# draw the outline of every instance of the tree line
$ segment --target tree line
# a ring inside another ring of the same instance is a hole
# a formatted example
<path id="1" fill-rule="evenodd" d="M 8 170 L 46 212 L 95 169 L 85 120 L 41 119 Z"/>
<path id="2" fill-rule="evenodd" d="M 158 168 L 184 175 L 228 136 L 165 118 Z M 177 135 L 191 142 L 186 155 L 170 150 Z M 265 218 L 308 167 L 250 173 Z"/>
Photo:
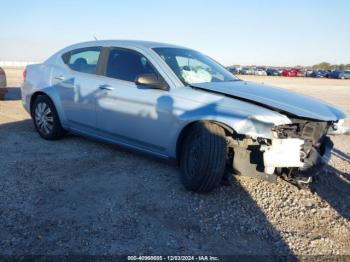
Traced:
<path id="1" fill-rule="evenodd" d="M 350 64 L 331 64 L 327 62 L 323 62 L 312 66 L 312 69 L 331 70 L 350 70 Z"/>

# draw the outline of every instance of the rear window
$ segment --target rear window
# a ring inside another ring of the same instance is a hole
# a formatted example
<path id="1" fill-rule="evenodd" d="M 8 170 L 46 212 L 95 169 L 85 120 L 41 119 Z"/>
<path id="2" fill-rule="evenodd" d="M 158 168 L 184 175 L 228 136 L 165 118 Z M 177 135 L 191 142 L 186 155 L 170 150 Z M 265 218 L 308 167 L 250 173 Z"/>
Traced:
<path id="1" fill-rule="evenodd" d="M 63 55 L 63 59 L 64 61 L 72 70 L 80 72 L 94 74 L 97 72 L 97 68 L 99 57 L 100 57 L 101 49 L 100 47 L 90 47 L 92 48 L 77 49 Z"/>

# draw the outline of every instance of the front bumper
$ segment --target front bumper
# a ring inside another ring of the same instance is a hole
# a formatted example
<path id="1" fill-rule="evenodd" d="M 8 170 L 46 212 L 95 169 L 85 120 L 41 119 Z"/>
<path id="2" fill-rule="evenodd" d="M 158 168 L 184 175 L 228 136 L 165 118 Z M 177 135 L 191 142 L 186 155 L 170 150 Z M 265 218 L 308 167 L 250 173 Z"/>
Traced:
<path id="1" fill-rule="evenodd" d="M 276 182 L 278 174 L 286 180 L 296 185 L 307 184 L 313 180 L 312 177 L 316 176 L 321 171 L 323 166 L 330 161 L 333 144 L 329 137 L 323 136 L 317 144 L 313 145 L 306 155 L 305 151 L 304 140 L 296 138 L 276 139 L 271 143 L 267 144 L 262 141 L 243 140 L 243 141 L 232 140 L 230 145 L 233 147 L 233 160 L 232 164 L 233 170 L 236 174 L 252 177 L 272 182 Z"/>
<path id="2" fill-rule="evenodd" d="M 276 139 L 272 140 L 272 144 L 269 146 L 262 146 L 264 166 L 265 168 L 264 172 L 268 174 L 273 174 L 277 168 L 296 168 L 300 171 L 306 171 L 313 167 L 318 167 L 328 163 L 331 157 L 331 153 L 333 146 L 333 144 L 329 137 L 325 136 L 320 142 L 319 146 L 312 146 L 307 156 L 301 159 L 301 155 L 304 154 L 300 149 L 304 143 L 304 140 L 296 138 L 282 139 Z"/>
<path id="3" fill-rule="evenodd" d="M 325 137 L 322 142 L 321 146 L 317 149 L 313 147 L 308 157 L 304 160 L 305 164 L 303 167 L 296 170 L 291 169 L 290 172 L 284 173 L 281 174 L 284 179 L 300 188 L 307 186 L 323 171 L 323 167 L 328 163 L 331 157 L 331 152 L 333 147 L 333 143 L 329 137 Z"/>

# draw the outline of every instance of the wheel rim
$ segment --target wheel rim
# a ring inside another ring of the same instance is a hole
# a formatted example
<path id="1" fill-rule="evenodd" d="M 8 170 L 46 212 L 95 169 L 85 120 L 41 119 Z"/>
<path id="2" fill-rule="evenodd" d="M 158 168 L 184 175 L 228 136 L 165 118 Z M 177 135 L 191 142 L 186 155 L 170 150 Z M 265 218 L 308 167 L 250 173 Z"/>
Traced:
<path id="1" fill-rule="evenodd" d="M 36 124 L 40 131 L 45 134 L 50 134 L 53 128 L 53 117 L 52 112 L 50 108 L 46 103 L 42 102 L 41 102 L 37 104 L 34 115 Z"/>

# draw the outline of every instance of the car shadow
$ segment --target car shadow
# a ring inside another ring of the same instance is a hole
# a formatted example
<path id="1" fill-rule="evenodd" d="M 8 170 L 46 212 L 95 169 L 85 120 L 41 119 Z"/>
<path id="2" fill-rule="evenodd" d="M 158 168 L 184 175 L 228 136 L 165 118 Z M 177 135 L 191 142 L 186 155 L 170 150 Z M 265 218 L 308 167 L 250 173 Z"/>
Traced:
<path id="1" fill-rule="evenodd" d="M 349 164 L 350 162 L 350 155 L 343 152 L 338 149 L 334 148 L 332 151 L 332 154 L 344 161 L 348 162 Z"/>
<path id="2" fill-rule="evenodd" d="M 327 165 L 321 173 L 317 177 L 317 181 L 310 185 L 310 189 L 318 195 L 324 200 L 344 218 L 350 220 L 350 210 L 349 206 L 350 200 L 350 174 L 343 172 L 332 166 Z M 336 150 L 340 156 L 345 154 L 340 151 Z"/>
<path id="3" fill-rule="evenodd" d="M 235 180 L 231 186 L 223 186 L 209 194 L 197 194 L 184 190 L 179 179 L 179 171 L 174 166 L 113 145 L 109 146 L 76 136 L 70 136 L 54 142 L 41 139 L 34 129 L 31 119 L 0 125 L 0 154 L 7 157 L 0 158 L 2 170 L 0 176 L 4 185 L 2 195 L 8 200 L 1 204 L 0 221 L 0 253 L 7 254 L 102 254 L 160 254 L 233 255 L 267 255 L 263 260 L 273 261 L 286 256 L 291 260 L 295 260 L 293 253 L 279 232 L 269 221 L 250 194 Z M 21 162 L 20 168 L 15 162 Z M 89 245 L 84 244 L 88 238 Z"/>

